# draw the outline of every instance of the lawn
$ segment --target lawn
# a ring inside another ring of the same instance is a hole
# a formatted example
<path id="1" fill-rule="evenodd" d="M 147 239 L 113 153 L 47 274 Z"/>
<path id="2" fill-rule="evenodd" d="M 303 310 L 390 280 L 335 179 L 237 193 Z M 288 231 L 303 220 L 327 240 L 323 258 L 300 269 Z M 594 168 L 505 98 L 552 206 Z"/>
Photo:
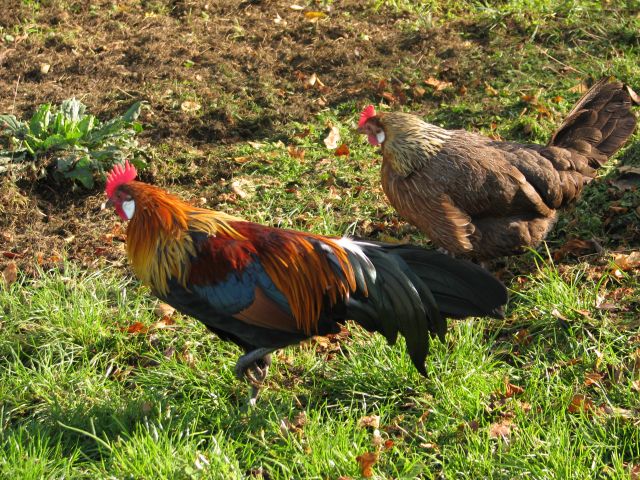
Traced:
<path id="1" fill-rule="evenodd" d="M 452 322 L 445 342 L 433 341 L 425 379 L 413 368 L 402 341 L 393 346 L 350 323 L 340 335 L 319 338 L 279 351 L 256 408 L 247 407 L 249 388 L 232 373 L 239 349 L 216 338 L 190 317 L 167 313 L 127 268 L 121 223 L 111 210 L 101 210 L 103 182 L 92 189 L 50 176 L 0 175 L 0 267 L 8 281 L 0 281 L 0 478 L 169 478 L 344 479 L 371 478 L 640 479 L 640 183 L 630 167 L 640 168 L 639 133 L 600 173 L 575 206 L 564 211 L 547 244 L 520 257 L 496 262 L 490 267 L 509 287 L 510 299 L 505 320 L 475 319 Z M 516 0 L 501 1 L 270 1 L 138 0 L 86 2 L 21 0 L 0 19 L 0 113 L 28 119 L 40 105 L 76 96 L 104 123 L 141 100 L 139 144 L 147 167 L 140 176 L 197 204 L 266 224 L 332 235 L 355 235 L 384 241 L 429 244 L 428 240 L 394 213 L 380 188 L 380 154 L 354 132 L 360 108 L 371 102 L 381 110 L 408 110 L 446 128 L 463 128 L 509 140 L 545 143 L 589 83 L 603 75 L 612 75 L 640 90 L 640 6 L 635 2 Z M 324 141 L 332 134 L 341 137 L 330 149 Z"/>

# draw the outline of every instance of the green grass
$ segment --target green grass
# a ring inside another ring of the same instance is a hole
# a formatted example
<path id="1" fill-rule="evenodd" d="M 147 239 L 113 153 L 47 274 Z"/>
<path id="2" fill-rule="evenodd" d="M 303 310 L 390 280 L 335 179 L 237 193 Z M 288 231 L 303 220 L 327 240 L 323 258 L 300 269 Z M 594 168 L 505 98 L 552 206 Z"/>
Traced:
<path id="1" fill-rule="evenodd" d="M 119 271 L 84 272 L 69 264 L 57 271 L 41 272 L 38 279 L 22 279 L 0 293 L 2 336 L 0 340 L 0 477 L 13 478 L 242 478 L 261 468 L 272 478 L 318 478 L 359 477 L 356 455 L 375 450 L 372 430 L 357 425 L 364 415 L 380 415 L 380 436 L 393 441 L 374 468 L 381 477 L 406 478 L 622 478 L 627 463 L 640 458 L 640 432 L 637 427 L 640 399 L 630 383 L 634 380 L 634 352 L 639 346 L 635 313 L 621 323 L 594 308 L 594 300 L 605 282 L 584 280 L 585 265 L 576 265 L 560 273 L 554 265 L 541 261 L 539 269 L 528 276 L 513 296 L 507 321 L 470 320 L 454 323 L 445 345 L 435 341 L 428 362 L 428 378 L 421 378 L 413 368 L 402 343 L 389 348 L 380 336 L 371 336 L 351 324 L 352 336 L 329 358 L 311 343 L 280 352 L 257 409 L 246 408 L 248 388 L 233 377 L 232 368 L 238 349 L 211 336 L 193 319 L 179 316 L 174 328 L 133 335 L 125 329 L 135 321 L 154 324 L 154 299 Z M 595 411 L 571 413 L 567 410 L 574 394 L 584 394 L 592 400 Z M 511 422 L 509 442 L 490 437 L 492 424 Z M 584 386 L 585 373 L 601 371 L 603 378 L 598 385 Z M 505 396 L 505 378 L 524 389 L 513 397 Z M 517 330 L 527 328 L 531 335 L 529 342 L 515 342 Z M 306 419 L 298 428 L 283 426 L 283 421 L 294 422 L 303 411 Z M 628 275 L 621 284 L 637 291 L 638 281 Z M 635 322 L 635 341 L 627 322 Z"/>
<path id="2" fill-rule="evenodd" d="M 506 320 L 472 319 L 453 323 L 444 343 L 434 341 L 427 363 L 428 377 L 423 379 L 413 368 L 401 341 L 394 347 L 350 324 L 351 336 L 329 353 L 313 342 L 279 352 L 256 410 L 247 409 L 248 387 L 234 378 L 233 367 L 240 350 L 210 334 L 192 318 L 177 316 L 175 326 L 133 335 L 126 329 L 135 322 L 153 326 L 155 299 L 124 270 L 112 267 L 87 272 L 72 262 L 0 289 L 0 478 L 225 478 L 361 478 L 356 456 L 380 450 L 374 473 L 380 478 L 627 479 L 630 466 L 640 464 L 640 394 L 634 386 L 640 377 L 639 286 L 637 271 L 617 272 L 609 251 L 637 249 L 638 190 L 619 191 L 609 184 L 617 175 L 614 160 L 586 190 L 576 206 L 564 212 L 548 242 L 552 252 L 570 237 L 598 240 L 605 253 L 552 263 L 544 247 L 507 263 L 511 299 Z M 398 74 L 406 91 L 430 74 L 454 85 L 440 93 L 428 88 L 424 96 L 389 108 L 377 95 L 369 99 L 381 108 L 406 109 L 449 128 L 465 128 L 521 141 L 544 142 L 580 94 L 569 91 L 586 77 L 613 74 L 640 89 L 639 7 L 592 2 L 504 1 L 498 4 L 470 0 L 462 2 L 371 2 L 367 14 L 397 16 L 396 29 L 412 32 L 452 28 L 458 63 L 444 69 L 444 59 L 427 50 L 420 66 L 411 58 L 399 60 L 396 72 L 383 71 L 386 79 Z M 427 242 L 415 229 L 401 222 L 387 203 L 379 183 L 379 154 L 353 132 L 361 102 L 348 101 L 327 108 L 309 121 L 277 126 L 264 138 L 202 150 L 187 144 L 178 155 L 170 138 L 151 147 L 155 180 L 187 198 L 261 223 L 322 233 Z M 189 99 L 203 104 L 193 117 L 243 116 L 245 97 L 199 98 L 188 84 L 171 83 L 173 109 Z M 330 125 L 338 127 L 351 155 L 338 158 L 322 144 Z M 361 417 L 380 415 L 379 437 L 394 443 L 387 449 L 373 445 L 374 429 L 358 426 Z M 616 160 L 640 166 L 637 134 Z M 584 395 L 590 402 L 588 410 L 568 411 L 575 395 Z M 522 96 L 534 94 L 550 114 L 542 116 Z M 167 16 L 171 10 L 161 2 L 150 2 L 148 12 Z M 490 435 L 501 422 L 508 433 L 508 441 Z M 519 386 L 523 392 L 508 395 L 506 382 Z M 259 118 L 263 111 L 252 103 L 250 119 Z M 628 208 L 624 213 L 611 214 L 611 206 Z M 290 154 L 290 146 L 304 152 L 304 158 Z M 162 81 L 149 88 L 164 90 Z"/>

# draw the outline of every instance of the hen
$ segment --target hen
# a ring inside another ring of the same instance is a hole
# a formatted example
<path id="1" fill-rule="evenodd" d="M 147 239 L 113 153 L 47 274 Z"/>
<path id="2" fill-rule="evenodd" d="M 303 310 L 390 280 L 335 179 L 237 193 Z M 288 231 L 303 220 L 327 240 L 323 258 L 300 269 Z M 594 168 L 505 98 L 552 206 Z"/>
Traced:
<path id="1" fill-rule="evenodd" d="M 241 378 L 246 375 L 253 383 L 252 404 L 267 373 L 271 352 L 310 337 L 339 331 L 339 324 L 351 318 L 370 331 L 380 332 L 392 344 L 401 333 L 405 338 L 408 352 L 416 368 L 424 375 L 430 335 L 444 336 L 447 317 L 487 316 L 500 317 L 508 295 L 502 283 L 477 265 L 409 245 L 390 245 L 323 236 L 268 227 L 238 219 L 223 213 L 194 207 L 157 187 L 136 181 L 136 168 L 128 164 L 116 166 L 107 179 L 106 195 L 120 217 L 127 222 L 127 253 L 135 275 L 159 298 L 183 313 L 194 317 L 222 339 L 234 342 L 245 351 L 236 364 L 236 374 Z"/>
<path id="2" fill-rule="evenodd" d="M 603 77 L 577 103 L 546 146 L 499 141 L 462 130 L 447 130 L 425 122 L 413 115 L 402 113 L 376 113 L 372 105 L 366 107 L 362 113 L 358 126 L 372 145 L 380 145 L 383 157 L 382 184 L 389 201 L 403 217 L 423 231 L 436 245 L 452 253 L 481 260 L 521 253 L 525 247 L 534 247 L 544 239 L 556 221 L 557 211 L 577 198 L 585 185 L 595 177 L 597 169 L 622 147 L 635 128 L 636 118 L 631 109 L 632 104 L 638 104 L 638 97 L 629 87 Z"/>

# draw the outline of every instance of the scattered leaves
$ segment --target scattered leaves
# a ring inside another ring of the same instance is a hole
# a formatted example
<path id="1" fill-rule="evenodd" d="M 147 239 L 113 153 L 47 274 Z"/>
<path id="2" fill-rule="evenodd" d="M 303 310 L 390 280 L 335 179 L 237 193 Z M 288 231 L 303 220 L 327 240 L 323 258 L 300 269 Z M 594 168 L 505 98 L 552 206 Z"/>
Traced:
<path id="1" fill-rule="evenodd" d="M 191 352 L 188 347 L 189 346 L 185 346 L 179 357 L 182 361 L 192 368 L 194 367 L 196 362 L 195 357 Z"/>
<path id="2" fill-rule="evenodd" d="M 575 394 L 572 398 L 568 407 L 568 412 L 573 413 L 588 412 L 594 410 L 594 405 L 591 399 L 584 395 L 580 394 Z"/>
<path id="3" fill-rule="evenodd" d="M 596 372 L 587 372 L 585 375 L 584 386 L 599 385 L 603 378 L 603 374 Z"/>
<path id="4" fill-rule="evenodd" d="M 557 250 L 553 254 L 554 261 L 558 261 L 563 259 L 569 255 L 575 257 L 579 257 L 591 253 L 599 251 L 598 247 L 593 240 L 585 240 L 577 238 L 572 238 L 566 242 Z"/>
<path id="5" fill-rule="evenodd" d="M 127 332 L 125 333 L 134 334 L 146 334 L 149 328 L 146 325 L 141 322 L 135 322 L 129 326 L 124 328 L 121 330 Z"/>
<path id="6" fill-rule="evenodd" d="M 342 143 L 334 152 L 336 156 L 349 156 L 350 152 L 349 148 L 346 143 Z"/>
<path id="7" fill-rule="evenodd" d="M 175 308 L 163 302 L 159 302 L 154 309 L 154 313 L 158 318 L 171 317 L 175 312 Z"/>
<path id="8" fill-rule="evenodd" d="M 170 328 L 175 325 L 176 322 L 169 316 L 165 316 L 156 322 L 151 325 L 150 324 L 149 331 L 151 331 Z"/>
<path id="9" fill-rule="evenodd" d="M 183 102 L 182 102 L 180 106 L 181 110 L 187 113 L 192 113 L 196 112 L 200 110 L 201 106 L 198 102 L 187 100 Z"/>
<path id="10" fill-rule="evenodd" d="M 589 89 L 588 85 L 584 82 L 582 82 L 568 89 L 569 92 L 574 93 L 578 93 L 582 94 L 587 92 Z"/>
<path id="11" fill-rule="evenodd" d="M 505 397 L 508 398 L 524 393 L 524 388 L 509 382 L 508 379 L 505 379 L 506 390 L 505 391 Z"/>
<path id="12" fill-rule="evenodd" d="M 281 419 L 280 426 L 281 434 L 286 435 L 292 433 L 300 435 L 303 433 L 303 428 L 307 422 L 306 411 L 301 411 L 295 416 L 293 420 L 286 418 Z"/>
<path id="13" fill-rule="evenodd" d="M 640 251 L 634 251 L 629 254 L 619 253 L 614 253 L 613 256 L 615 264 L 623 271 L 628 271 L 640 267 Z"/>
<path id="14" fill-rule="evenodd" d="M 356 459 L 360 467 L 361 475 L 366 478 L 369 478 L 373 476 L 373 465 L 377 462 L 378 458 L 378 453 L 368 452 L 363 454 L 356 457 Z"/>
<path id="15" fill-rule="evenodd" d="M 617 188 L 623 191 L 629 190 L 636 189 L 640 187 L 640 167 L 624 165 L 618 168 L 619 176 L 613 180 L 612 180 L 611 184 Z"/>
<path id="16" fill-rule="evenodd" d="M 300 160 L 304 160 L 305 155 L 305 151 L 304 149 L 293 146 L 291 146 L 291 145 L 287 147 L 288 152 L 291 157 Z"/>
<path id="17" fill-rule="evenodd" d="M 232 182 L 230 187 L 232 192 L 242 199 L 246 198 L 249 195 L 240 187 L 240 182 L 236 180 Z"/>
<path id="18" fill-rule="evenodd" d="M 499 92 L 489 84 L 486 81 L 485 84 L 485 92 L 490 96 L 498 96 Z"/>
<path id="19" fill-rule="evenodd" d="M 358 426 L 362 428 L 369 427 L 376 429 L 379 428 L 380 422 L 380 416 L 376 415 L 372 415 L 368 416 L 362 416 L 358 422 Z"/>
<path id="20" fill-rule="evenodd" d="M 489 430 L 489 434 L 490 438 L 496 438 L 508 443 L 510 439 L 512 428 L 512 420 L 508 418 L 504 418 L 499 422 L 494 423 L 490 426 Z"/>
<path id="21" fill-rule="evenodd" d="M 2 273 L 4 284 L 7 286 L 9 286 L 17 281 L 17 275 L 18 271 L 17 264 L 12 261 L 5 267 Z"/>
<path id="22" fill-rule="evenodd" d="M 317 20 L 323 18 L 327 16 L 326 13 L 318 11 L 308 11 L 304 13 L 304 16 L 309 20 Z"/>
<path id="23" fill-rule="evenodd" d="M 324 138 L 324 143 L 328 149 L 333 150 L 337 148 L 341 139 L 339 130 L 336 126 L 332 126 L 329 133 L 325 139 Z"/>
<path id="24" fill-rule="evenodd" d="M 514 340 L 517 345 L 521 345 L 524 346 L 528 345 L 532 342 L 533 338 L 528 329 L 527 328 L 523 328 L 523 329 L 518 330 L 514 336 Z"/>
<path id="25" fill-rule="evenodd" d="M 441 91 L 447 88 L 449 88 L 453 86 L 452 82 L 442 81 L 434 77 L 429 76 L 426 80 L 425 78 L 425 84 L 433 88 L 437 91 Z"/>

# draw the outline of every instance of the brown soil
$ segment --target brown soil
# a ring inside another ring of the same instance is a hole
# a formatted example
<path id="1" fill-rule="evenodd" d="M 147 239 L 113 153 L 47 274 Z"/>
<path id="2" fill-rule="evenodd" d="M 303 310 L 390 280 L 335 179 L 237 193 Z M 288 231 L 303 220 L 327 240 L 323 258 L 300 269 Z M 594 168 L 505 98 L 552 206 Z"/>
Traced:
<path id="1" fill-rule="evenodd" d="M 404 20 L 387 12 L 377 15 L 357 1 L 334 2 L 330 11 L 322 10 L 326 17 L 312 20 L 288 1 L 272 1 L 139 0 L 90 2 L 58 2 L 54 0 L 35 7 L 19 2 L 3 10 L 0 23 L 5 32 L 15 32 L 14 41 L 0 44 L 0 112 L 25 117 L 40 103 L 55 103 L 74 95 L 102 119 L 122 112 L 136 100 L 146 100 L 151 107 L 141 117 L 146 128 L 141 141 L 155 147 L 163 145 L 163 155 L 177 156 L 194 147 L 204 152 L 219 145 L 257 138 L 269 138 L 290 121 L 304 121 L 323 108 L 351 101 L 360 104 L 380 96 L 379 80 L 386 79 L 408 85 L 422 66 L 426 76 L 439 64 L 440 76 L 458 75 L 455 49 L 464 48 L 456 30 L 436 29 L 427 35 L 402 30 L 395 24 Z M 4 179 L 0 195 L 0 268 L 10 260 L 21 262 L 24 268 L 33 269 L 34 257 L 45 267 L 64 256 L 90 264 L 102 258 L 120 260 L 122 244 L 112 239 L 118 224 L 111 212 L 100 212 L 101 193 L 87 194 L 61 189 L 46 182 L 14 185 Z M 180 108 L 185 101 L 195 101 L 202 107 L 195 113 Z M 226 168 L 224 162 L 207 168 L 210 177 Z M 50 64 L 49 73 L 41 73 L 41 64 Z M 314 74 L 319 81 L 312 86 L 309 81 Z"/>

